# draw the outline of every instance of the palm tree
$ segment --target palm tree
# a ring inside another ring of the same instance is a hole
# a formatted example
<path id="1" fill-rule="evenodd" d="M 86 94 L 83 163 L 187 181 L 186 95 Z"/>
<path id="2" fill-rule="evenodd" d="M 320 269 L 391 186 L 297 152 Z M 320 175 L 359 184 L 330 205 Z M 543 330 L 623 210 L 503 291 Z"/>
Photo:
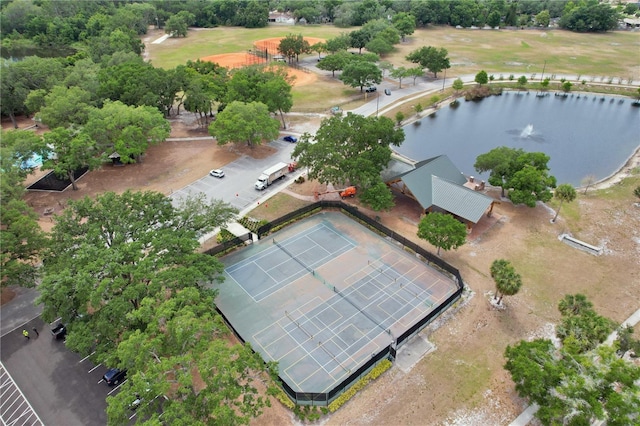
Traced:
<path id="1" fill-rule="evenodd" d="M 515 270 L 508 260 L 500 259 L 496 259 L 492 264 L 490 269 L 491 275 L 496 284 L 496 293 L 494 299 L 497 299 L 497 304 L 501 304 L 503 296 L 511 296 L 517 294 L 522 285 L 522 280 L 520 275 Z"/>
<path id="2" fill-rule="evenodd" d="M 562 316 L 576 315 L 580 315 L 584 312 L 591 310 L 593 306 L 586 296 L 580 293 L 573 295 L 566 295 L 559 303 L 558 308 Z"/>
<path id="3" fill-rule="evenodd" d="M 576 193 L 575 189 L 572 185 L 568 184 L 561 184 L 555 189 L 554 196 L 560 200 L 560 204 L 553 219 L 552 218 L 552 223 L 555 223 L 563 203 L 564 202 L 572 202 L 576 197 Z"/>

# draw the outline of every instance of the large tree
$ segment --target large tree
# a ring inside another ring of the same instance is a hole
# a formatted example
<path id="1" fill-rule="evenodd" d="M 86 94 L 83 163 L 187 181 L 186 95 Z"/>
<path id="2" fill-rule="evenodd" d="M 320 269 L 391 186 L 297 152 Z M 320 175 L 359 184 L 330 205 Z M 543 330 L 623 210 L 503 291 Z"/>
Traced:
<path id="1" fill-rule="evenodd" d="M 479 173 L 490 171 L 490 175 L 488 180 L 491 185 L 502 187 L 502 196 L 505 196 L 505 189 L 509 189 L 508 196 L 512 202 L 517 204 L 521 203 L 534 208 L 538 200 L 545 202 L 552 198 L 551 188 L 556 188 L 556 178 L 548 174 L 549 169 L 547 164 L 550 157 L 540 152 L 525 152 L 521 149 L 517 149 L 501 146 L 477 157 L 474 167 Z"/>
<path id="2" fill-rule="evenodd" d="M 345 65 L 349 63 L 351 55 L 347 51 L 343 51 L 334 54 L 328 55 L 318 62 L 317 66 L 319 69 L 332 72 L 332 76 L 335 76 L 335 71 L 338 71 L 344 69 Z"/>
<path id="3" fill-rule="evenodd" d="M 366 117 L 348 112 L 346 116 L 334 116 L 323 120 L 315 136 L 305 133 L 300 139 L 292 154 L 300 166 L 309 168 L 309 179 L 316 179 L 323 183 L 345 184 L 350 183 L 365 189 L 375 186 L 380 180 L 380 174 L 390 161 L 392 152 L 390 146 L 398 146 L 404 141 L 404 130 L 395 127 L 393 121 L 385 117 Z"/>
<path id="4" fill-rule="evenodd" d="M 102 108 L 90 110 L 89 119 L 82 130 L 97 143 L 97 148 L 109 155 L 114 152 L 118 153 L 122 162 L 126 163 L 135 162 L 137 158 L 144 154 L 150 145 L 164 141 L 170 135 L 170 125 L 158 109 L 148 106 L 130 107 L 118 101 L 112 102 L 107 101 Z"/>
<path id="5" fill-rule="evenodd" d="M 411 34 L 415 31 L 416 25 L 416 20 L 414 16 L 408 13 L 404 12 L 400 12 L 393 16 L 392 21 L 393 25 L 399 32 L 403 42 L 405 41 L 405 37 Z"/>
<path id="6" fill-rule="evenodd" d="M 514 173 L 508 183 L 510 188 L 509 193 L 509 199 L 515 204 L 524 204 L 530 207 L 535 207 L 537 201 L 548 202 L 553 196 L 550 189 L 556 187 L 556 181 L 555 177 L 549 175 L 547 170 L 537 168 L 533 165 L 529 164 L 525 164 L 522 168 Z"/>
<path id="7" fill-rule="evenodd" d="M 360 87 L 360 91 L 362 91 L 364 87 L 374 84 L 379 84 L 382 80 L 382 72 L 378 66 L 374 63 L 363 61 L 351 61 L 344 66 L 342 73 L 339 78 L 347 85 L 354 87 Z"/>
<path id="8" fill-rule="evenodd" d="M 146 331 L 131 331 L 118 347 L 118 357 L 124 365 L 132 365 L 134 372 L 116 395 L 108 398 L 108 425 L 119 425 L 129 423 L 131 401 L 140 400 L 136 413 L 136 423 L 158 422 L 173 424 L 231 425 L 247 424 L 250 419 L 259 415 L 263 407 L 270 404 L 265 395 L 257 395 L 254 382 L 267 382 L 269 388 L 273 383 L 265 373 L 267 367 L 258 354 L 247 345 L 228 345 L 230 332 L 214 308 L 215 291 L 190 287 L 181 290 L 172 297 L 148 297 L 131 315 L 147 325 Z"/>
<path id="9" fill-rule="evenodd" d="M 58 127 L 43 135 L 43 143 L 40 149 L 40 154 L 44 159 L 42 169 L 52 169 L 57 176 L 64 179 L 69 179 L 72 185 L 73 191 L 78 189 L 75 177 L 75 172 L 79 169 L 86 167 L 90 170 L 98 168 L 106 159 L 106 155 L 98 149 L 95 141 L 87 134 L 80 131 Z M 54 155 L 50 155 L 53 151 Z"/>
<path id="10" fill-rule="evenodd" d="M 67 346 L 83 354 L 91 352 L 97 361 L 129 370 L 129 379 L 117 396 L 108 400 L 108 424 L 128 423 L 130 403 L 138 396 L 142 399 L 136 421 L 158 421 L 162 412 L 162 422 L 192 424 L 245 424 L 269 402 L 259 395 L 254 385 L 255 380 L 268 380 L 262 360 L 248 347 L 228 344 L 229 331 L 215 309 L 213 283 L 222 279 L 223 264 L 214 257 L 196 252 L 199 237 L 228 222 L 236 211 L 224 202 L 207 200 L 203 197 L 186 199 L 178 207 L 160 193 L 128 191 L 121 195 L 106 193 L 92 200 L 71 201 L 63 213 L 57 217 L 53 232 L 53 241 L 45 259 L 46 274 L 40 289 L 44 307 L 43 316 L 48 319 L 60 316 L 68 327 Z"/>
<path id="11" fill-rule="evenodd" d="M 115 351 L 121 341 L 136 330 L 144 332 L 149 324 L 132 314 L 142 307 L 145 298 L 164 298 L 186 288 L 199 286 L 219 278 L 224 266 L 215 258 L 194 252 L 199 245 L 198 238 L 218 226 L 222 226 L 233 217 L 235 210 L 221 201 L 206 201 L 203 197 L 187 199 L 177 208 L 161 193 L 128 191 L 120 195 L 108 192 L 93 199 L 86 198 L 76 201 L 70 201 L 64 211 L 56 217 L 50 245 L 44 257 L 45 273 L 41 286 L 39 302 L 44 303 L 43 318 L 48 321 L 61 317 L 68 328 L 67 347 L 84 354 L 95 351 L 95 359 L 113 366 L 122 365 Z"/>
<path id="12" fill-rule="evenodd" d="M 578 348 L 575 339 L 563 336 L 563 331 L 560 327 L 558 336 L 562 339 L 563 345 L 558 349 L 550 339 L 538 339 L 531 342 L 521 341 L 517 345 L 507 347 L 505 353 L 506 363 L 505 367 L 510 373 L 520 396 L 528 398 L 540 406 L 535 415 L 545 425 L 567 424 L 574 425 L 590 424 L 597 419 L 606 419 L 607 424 L 616 425 L 637 424 L 637 414 L 640 410 L 640 396 L 637 390 L 637 382 L 640 378 L 640 367 L 618 357 L 614 348 L 609 346 L 596 346 L 603 338 L 592 336 L 593 346 Z M 591 304 L 583 297 L 579 298 L 569 294 L 560 304 L 564 319 L 577 317 L 602 318 L 591 309 Z M 588 333 L 594 324 L 584 320 L 582 331 Z M 603 318 L 601 322 L 611 321 Z"/>
<path id="13" fill-rule="evenodd" d="M 465 225 L 449 214 L 437 212 L 430 212 L 419 221 L 417 235 L 418 237 L 427 241 L 437 248 L 437 253 L 439 256 L 441 248 L 445 250 L 456 249 L 465 243 L 467 233 Z"/>
<path id="14" fill-rule="evenodd" d="M 596 313 L 591 304 L 584 295 L 577 294 L 575 295 L 566 295 L 559 303 L 558 308 L 562 315 L 562 321 L 557 327 L 556 334 L 562 341 L 567 351 L 571 353 L 583 353 L 594 348 L 605 340 L 611 331 L 615 329 L 615 323 L 609 319 Z"/>
<path id="15" fill-rule="evenodd" d="M 140 57 L 125 62 L 103 68 L 99 73 L 100 88 L 98 92 L 99 96 L 115 101 L 119 101 L 130 106 L 139 106 L 143 105 L 156 107 L 167 115 L 173 103 L 176 93 L 184 88 L 174 84 L 179 82 L 176 76 L 161 68 L 156 68 L 148 62 L 144 62 Z"/>
<path id="16" fill-rule="evenodd" d="M 40 143 L 40 137 L 31 131 L 19 130 L 3 131 L 0 138 L 0 167 L 2 174 L 0 181 L 0 273 L 0 286 L 15 285 L 30 287 L 35 285 L 39 270 L 37 266 L 40 252 L 46 242 L 45 236 L 37 221 L 39 216 L 34 211 L 22 198 L 25 190 L 23 182 L 30 170 L 23 168 L 26 160 L 30 159 Z"/>
<path id="17" fill-rule="evenodd" d="M 88 92 L 78 87 L 55 86 L 50 93 L 44 97 L 44 105 L 39 111 L 38 115 L 41 121 L 51 129 L 58 127 L 62 127 L 66 128 L 72 125 L 80 126 L 86 123 L 91 106 L 91 94 Z"/>
<path id="18" fill-rule="evenodd" d="M 289 34 L 281 40 L 278 47 L 278 51 L 285 57 L 289 58 L 289 61 L 296 60 L 296 63 L 299 59 L 299 55 L 302 54 L 309 53 L 311 50 L 310 45 L 308 41 L 304 40 L 302 34 L 295 35 Z"/>
<path id="19" fill-rule="evenodd" d="M 437 78 L 437 74 L 443 70 L 450 68 L 450 62 L 448 56 L 448 51 L 444 48 L 438 48 L 430 46 L 424 46 L 411 52 L 405 57 L 408 61 L 419 64 L 423 69 L 425 68 L 434 74 L 434 78 Z"/>
<path id="20" fill-rule="evenodd" d="M 266 105 L 260 102 L 253 102 L 249 103 L 234 101 L 229 104 L 223 111 L 218 114 L 217 118 L 209 127 L 209 133 L 216 138 L 219 145 L 223 145 L 230 142 L 235 143 L 245 143 L 250 147 L 261 144 L 265 140 L 270 141 L 277 137 L 279 130 L 279 122 L 271 117 Z"/>
<path id="21" fill-rule="evenodd" d="M 40 89 L 49 90 L 64 79 L 65 70 L 61 59 L 41 58 L 33 56 L 17 62 L 3 61 L 0 65 L 0 77 L 2 90 L 0 90 L 0 110 L 3 115 L 9 116 L 12 121 L 14 128 L 18 127 L 14 116 L 27 112 L 25 102 L 30 91 Z"/>

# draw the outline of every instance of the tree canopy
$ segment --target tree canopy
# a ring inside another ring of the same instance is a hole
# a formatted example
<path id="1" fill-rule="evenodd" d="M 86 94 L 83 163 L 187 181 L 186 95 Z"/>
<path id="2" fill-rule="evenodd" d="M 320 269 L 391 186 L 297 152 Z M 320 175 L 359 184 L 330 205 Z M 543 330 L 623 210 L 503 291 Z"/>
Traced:
<path id="1" fill-rule="evenodd" d="M 339 78 L 347 85 L 354 87 L 360 87 L 361 92 L 365 86 L 368 86 L 381 83 L 382 79 L 382 72 L 376 64 L 366 61 L 349 61 L 344 67 L 342 73 Z"/>
<path id="2" fill-rule="evenodd" d="M 393 121 L 385 117 L 366 117 L 348 112 L 346 116 L 334 116 L 323 120 L 318 130 L 314 136 L 306 133 L 302 136 L 291 154 L 302 168 L 307 166 L 309 179 L 316 179 L 323 183 L 350 184 L 358 186 L 362 189 L 371 188 L 381 181 L 380 173 L 387 165 L 391 158 L 391 145 L 398 146 L 404 141 L 404 130 L 395 127 Z"/>
<path id="3" fill-rule="evenodd" d="M 419 64 L 423 69 L 425 68 L 434 74 L 434 78 L 437 78 L 437 74 L 443 70 L 450 68 L 450 62 L 448 56 L 448 51 L 444 48 L 438 48 L 430 46 L 424 46 L 411 52 L 405 57 L 408 61 Z"/>
<path id="4" fill-rule="evenodd" d="M 299 55 L 311 52 L 311 50 L 309 42 L 305 40 L 302 34 L 295 35 L 293 34 L 289 34 L 281 40 L 278 47 L 278 51 L 285 57 L 289 58 L 289 61 L 296 60 L 296 63 L 299 59 Z"/>
<path id="5" fill-rule="evenodd" d="M 59 178 L 70 179 L 74 191 L 78 189 L 75 177 L 75 172 L 80 169 L 86 167 L 90 170 L 96 169 L 106 160 L 107 156 L 99 150 L 95 141 L 87 134 L 79 131 L 58 127 L 43 135 L 43 143 L 38 150 L 44 161 L 42 167 L 44 169 L 51 169 Z M 52 151 L 56 155 L 51 155 Z"/>
<path id="6" fill-rule="evenodd" d="M 479 174 L 490 170 L 488 182 L 492 185 L 501 187 L 503 198 L 505 194 L 505 189 L 509 190 L 508 197 L 515 204 L 524 204 L 530 207 L 535 207 L 536 201 L 549 201 L 553 196 L 550 189 L 556 187 L 556 179 L 548 174 L 548 166 L 549 156 L 540 152 L 524 152 L 524 150 L 501 146 L 477 157 L 474 167 Z"/>
<path id="7" fill-rule="evenodd" d="M 568 295 L 558 304 L 563 317 L 563 325 L 558 327 L 558 334 L 563 344 L 557 349 L 550 339 L 538 339 L 530 342 L 522 341 L 505 349 L 506 368 L 510 373 L 520 396 L 527 398 L 541 406 L 535 415 L 544 425 L 567 424 L 575 425 L 590 424 L 597 418 L 613 425 L 626 425 L 635 423 L 640 409 L 640 396 L 637 391 L 637 382 L 640 378 L 640 367 L 618 357 L 614 347 L 598 345 L 613 328 L 606 330 L 600 325 L 613 323 L 594 312 L 591 303 L 582 295 Z M 578 345 L 575 337 L 578 330 L 586 335 L 582 342 L 590 341 L 590 345 Z M 567 321 L 571 323 L 572 334 L 566 335 Z"/>
<path id="8" fill-rule="evenodd" d="M 437 212 L 432 212 L 422 217 L 418 225 L 417 237 L 426 240 L 437 248 L 437 254 L 440 255 L 440 249 L 448 250 L 452 249 L 456 249 L 465 243 L 467 233 L 465 225 L 449 214 Z"/>
<path id="9" fill-rule="evenodd" d="M 125 105 L 118 101 L 113 102 L 106 102 L 102 108 L 90 110 L 89 118 L 83 130 L 97 145 L 101 151 L 112 150 L 118 153 L 123 163 L 135 162 L 138 157 L 145 153 L 149 145 L 164 141 L 170 135 L 170 125 L 157 108 L 146 106 L 133 107 Z M 108 156 L 112 152 L 107 152 Z"/>
<path id="10" fill-rule="evenodd" d="M 209 133 L 216 138 L 218 144 L 223 145 L 230 142 L 235 143 L 240 143 L 245 142 L 249 146 L 259 145 L 266 140 L 270 141 L 276 138 L 279 132 L 279 122 L 271 117 L 266 105 L 260 102 L 252 102 L 248 103 L 236 101 L 229 104 L 223 111 L 219 113 L 216 120 L 209 125 Z"/>
<path id="11" fill-rule="evenodd" d="M 39 302 L 44 304 L 43 317 L 49 320 L 60 316 L 68 329 L 66 344 L 69 348 L 84 354 L 93 353 L 93 360 L 129 370 L 129 378 L 116 397 L 108 399 L 108 424 L 121 424 L 128 420 L 128 407 L 137 395 L 144 399 L 137 421 L 157 420 L 161 411 L 165 421 L 193 424 L 244 424 L 257 415 L 268 402 L 257 394 L 253 383 L 256 379 L 268 381 L 263 361 L 246 346 L 230 345 L 225 337 L 229 331 L 215 309 L 213 283 L 222 280 L 223 265 L 217 258 L 196 252 L 199 237 L 234 218 L 236 210 L 221 201 L 206 201 L 204 196 L 186 199 L 176 206 L 160 193 L 127 191 L 121 195 L 105 193 L 92 200 L 88 198 L 70 202 L 66 209 L 56 217 L 50 246 L 44 255 L 45 273 L 41 286 Z"/>
<path id="12" fill-rule="evenodd" d="M 39 270 L 37 266 L 41 250 L 46 246 L 46 237 L 37 222 L 39 216 L 34 211 L 22 198 L 25 191 L 23 182 L 30 170 L 24 169 L 23 165 L 33 154 L 41 142 L 39 136 L 29 130 L 16 130 L 6 131 L 2 130 L 0 150 L 0 167 L 2 174 L 0 181 L 0 283 L 2 287 L 12 285 L 30 287 L 35 285 Z"/>

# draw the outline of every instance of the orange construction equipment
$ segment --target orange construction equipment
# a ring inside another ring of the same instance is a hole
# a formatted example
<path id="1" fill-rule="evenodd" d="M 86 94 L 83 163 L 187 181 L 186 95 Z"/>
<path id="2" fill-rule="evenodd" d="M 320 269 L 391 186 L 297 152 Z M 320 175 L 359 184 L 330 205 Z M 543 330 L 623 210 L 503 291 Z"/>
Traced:
<path id="1" fill-rule="evenodd" d="M 349 197 L 353 198 L 356 194 L 356 187 L 354 186 L 350 186 L 341 191 L 340 192 L 340 197 L 343 199 L 347 197 Z"/>
<path id="2" fill-rule="evenodd" d="M 322 195 L 330 193 L 339 193 L 340 197 L 343 199 L 349 197 L 353 198 L 356 194 L 357 190 L 355 186 L 351 186 L 346 188 L 322 192 L 315 192 L 314 195 L 315 199 L 317 199 Z"/>

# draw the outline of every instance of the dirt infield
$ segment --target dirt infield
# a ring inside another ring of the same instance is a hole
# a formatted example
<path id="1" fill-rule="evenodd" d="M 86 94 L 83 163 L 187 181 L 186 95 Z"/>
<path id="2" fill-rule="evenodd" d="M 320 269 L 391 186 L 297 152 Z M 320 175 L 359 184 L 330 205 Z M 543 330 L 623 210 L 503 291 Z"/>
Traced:
<path id="1" fill-rule="evenodd" d="M 209 61 L 214 62 L 224 67 L 233 68 L 238 68 L 265 63 L 264 59 L 245 52 L 241 52 L 239 53 L 233 53 L 205 56 L 207 57 L 199 58 L 204 61 Z M 312 72 L 307 72 L 289 67 L 287 70 L 288 75 L 294 78 L 293 85 L 296 86 L 302 86 L 311 84 L 317 80 L 317 75 Z"/>
<path id="2" fill-rule="evenodd" d="M 269 54 L 274 55 L 279 54 L 278 48 L 280 41 L 285 37 L 276 37 L 274 38 L 265 39 L 259 40 L 254 42 L 254 49 L 263 51 L 267 50 Z M 322 43 L 326 41 L 325 39 L 312 37 L 304 37 L 304 40 L 308 42 L 312 46 L 318 43 Z"/>

